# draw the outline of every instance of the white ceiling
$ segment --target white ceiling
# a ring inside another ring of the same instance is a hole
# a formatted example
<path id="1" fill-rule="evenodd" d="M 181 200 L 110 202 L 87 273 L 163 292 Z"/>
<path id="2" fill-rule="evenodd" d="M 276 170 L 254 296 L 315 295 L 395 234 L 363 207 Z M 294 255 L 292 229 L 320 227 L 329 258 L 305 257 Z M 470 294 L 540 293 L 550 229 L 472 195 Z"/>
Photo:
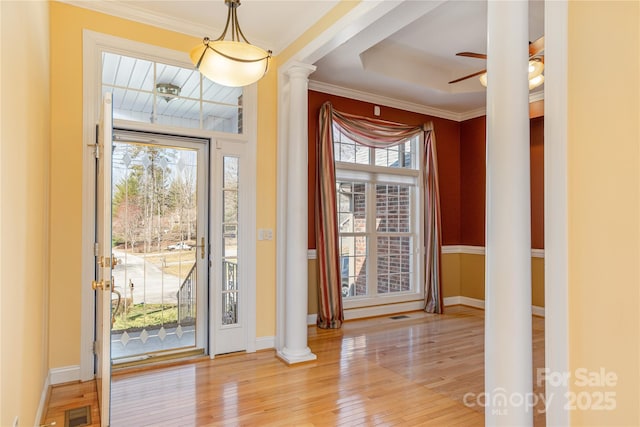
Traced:
<path id="1" fill-rule="evenodd" d="M 383 0 L 389 11 L 360 32 L 353 26 L 355 34 L 316 62 L 317 69 L 310 77 L 315 87 L 337 87 L 427 107 L 456 115 L 464 115 L 485 107 L 485 90 L 475 78 L 451 85 L 447 81 L 484 69 L 485 61 L 480 59 L 456 57 L 455 52 L 466 51 L 486 53 L 486 0 Z M 90 1 L 67 0 L 68 3 L 194 35 L 216 37 L 222 32 L 228 9 L 222 0 L 140 0 Z M 333 7 L 337 4 L 338 0 L 243 0 L 238 12 L 239 21 L 244 34 L 252 43 L 278 54 Z M 544 2 L 540 0 L 529 0 L 529 34 L 531 42 L 544 34 Z M 534 91 L 542 93 L 543 85 Z"/>

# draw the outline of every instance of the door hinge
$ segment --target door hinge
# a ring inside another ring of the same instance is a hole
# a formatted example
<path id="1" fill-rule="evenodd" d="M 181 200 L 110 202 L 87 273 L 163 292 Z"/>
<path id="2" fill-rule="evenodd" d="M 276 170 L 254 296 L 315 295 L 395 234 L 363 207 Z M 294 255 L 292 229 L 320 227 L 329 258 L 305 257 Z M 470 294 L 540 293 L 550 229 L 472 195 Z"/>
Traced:
<path id="1" fill-rule="evenodd" d="M 94 251 L 94 256 L 96 256 L 96 258 L 99 254 L 99 243 L 97 242 L 94 243 L 94 248 L 93 253 Z"/>
<path id="2" fill-rule="evenodd" d="M 93 341 L 92 344 L 92 350 L 93 354 L 96 354 L 97 356 L 97 341 Z"/>

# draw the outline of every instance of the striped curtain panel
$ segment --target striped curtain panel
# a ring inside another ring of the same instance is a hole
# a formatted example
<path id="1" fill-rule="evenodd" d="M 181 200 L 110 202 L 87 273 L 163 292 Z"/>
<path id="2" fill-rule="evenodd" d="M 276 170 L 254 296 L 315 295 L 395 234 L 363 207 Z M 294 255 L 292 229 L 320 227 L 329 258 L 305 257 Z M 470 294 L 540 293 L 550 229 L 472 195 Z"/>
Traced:
<path id="1" fill-rule="evenodd" d="M 356 143 L 375 148 L 387 148 L 401 143 L 419 133 L 424 132 L 425 147 L 423 161 L 423 177 L 425 193 L 425 239 L 426 251 L 425 310 L 434 313 L 442 313 L 442 301 L 440 263 L 441 239 L 440 210 L 435 139 L 432 122 L 421 127 L 411 126 L 334 111 L 330 102 L 326 102 L 321 108 L 319 118 L 318 140 L 316 146 L 316 244 L 319 274 L 318 289 L 318 308 L 317 325 L 321 328 L 339 328 L 344 320 L 342 305 L 339 244 L 338 235 L 335 164 L 333 134 L 334 121 L 340 127 L 343 133 Z"/>
<path id="2" fill-rule="evenodd" d="M 425 297 L 425 311 L 431 313 L 443 313 L 443 306 L 441 268 L 441 219 L 436 144 L 432 121 L 424 125 L 424 157 L 423 180 L 425 211 L 425 225 L 424 229 L 425 237 L 425 281 L 424 285 Z"/>
<path id="3" fill-rule="evenodd" d="M 317 326 L 326 329 L 333 329 L 340 328 L 344 319 L 342 304 L 340 268 L 340 259 L 338 233 L 335 166 L 332 127 L 332 107 L 330 103 L 325 103 L 321 108 L 319 118 L 319 126 L 316 144 L 316 186 L 315 199 L 317 260 L 319 273 L 318 288 L 318 303 Z"/>

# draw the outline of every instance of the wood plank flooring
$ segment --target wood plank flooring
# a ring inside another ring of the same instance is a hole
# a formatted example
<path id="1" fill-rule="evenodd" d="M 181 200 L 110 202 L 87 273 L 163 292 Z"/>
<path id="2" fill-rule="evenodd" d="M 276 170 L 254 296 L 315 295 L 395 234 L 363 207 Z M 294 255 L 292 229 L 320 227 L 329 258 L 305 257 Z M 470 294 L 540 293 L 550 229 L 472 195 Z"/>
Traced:
<path id="1" fill-rule="evenodd" d="M 482 426 L 484 422 L 483 407 L 467 407 L 463 400 L 466 393 L 481 393 L 484 387 L 483 362 L 483 311 L 463 306 L 447 307 L 447 314 L 441 316 L 418 312 L 407 313 L 408 318 L 395 320 L 385 317 L 346 322 L 340 330 L 321 330 L 314 327 L 309 328 L 309 346 L 319 360 L 289 367 L 275 357 L 274 351 L 232 355 L 171 366 L 162 369 L 126 371 L 114 374 L 112 385 L 112 427 L 129 426 L 372 426 Z M 533 317 L 534 370 L 544 366 L 544 319 Z M 45 422 L 53 420 L 54 409 L 59 408 L 53 388 Z M 544 427 L 544 414 L 535 411 L 535 427 Z M 95 399 L 94 392 L 84 392 Z M 537 386 L 534 392 L 544 392 Z"/>

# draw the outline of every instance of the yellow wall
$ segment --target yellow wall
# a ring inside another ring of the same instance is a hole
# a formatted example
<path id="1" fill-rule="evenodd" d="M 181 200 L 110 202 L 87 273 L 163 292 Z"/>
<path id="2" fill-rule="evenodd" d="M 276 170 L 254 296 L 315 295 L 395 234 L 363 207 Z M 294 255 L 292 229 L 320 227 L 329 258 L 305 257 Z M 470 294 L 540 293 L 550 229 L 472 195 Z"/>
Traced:
<path id="1" fill-rule="evenodd" d="M 318 314 L 318 293 L 317 284 L 319 279 L 319 275 L 317 259 L 312 259 L 308 261 L 308 302 L 307 314 Z"/>
<path id="2" fill-rule="evenodd" d="M 51 305 L 50 318 L 51 330 L 50 363 L 53 368 L 80 364 L 80 303 L 81 287 L 89 284 L 80 283 L 81 265 L 82 157 L 82 30 L 86 29 L 149 44 L 182 51 L 189 51 L 200 39 L 125 20 L 60 3 L 54 1 L 51 5 L 51 69 L 52 89 L 51 94 L 52 120 L 51 221 L 53 225 L 51 239 Z M 257 183 L 258 205 L 256 227 L 275 229 L 275 190 L 276 186 L 275 161 L 276 116 L 275 109 L 275 66 L 268 76 L 260 82 L 258 88 L 259 110 L 258 122 Z M 261 241 L 257 247 L 257 336 L 273 336 L 275 331 L 275 241 Z"/>
<path id="3" fill-rule="evenodd" d="M 485 256 L 477 254 L 460 254 L 460 293 L 457 295 L 481 300 L 485 300 Z M 531 257 L 532 279 L 532 306 L 544 307 L 544 258 Z"/>
<path id="4" fill-rule="evenodd" d="M 257 211 L 257 217 L 256 224 L 257 228 L 274 229 L 273 235 L 276 236 L 275 227 L 277 220 L 276 214 L 277 158 L 277 75 L 276 69 L 279 61 L 277 57 L 272 60 L 269 73 L 258 84 L 258 120 L 256 201 Z M 269 240 L 258 241 L 256 249 L 257 256 L 256 263 L 256 299 L 257 303 L 256 318 L 256 337 L 275 336 L 276 310 L 276 240 Z"/>
<path id="5" fill-rule="evenodd" d="M 0 55 L 1 59 L 0 84 L 2 96 L 0 110 L 0 255 L 0 426 L 11 426 L 17 415 L 21 426 L 39 424 L 35 417 L 47 375 L 47 327 L 48 247 L 49 225 L 48 213 L 49 191 L 48 181 L 49 169 L 49 38 L 48 4 L 44 2 L 4 2 L 0 3 Z"/>
<path id="6" fill-rule="evenodd" d="M 476 254 L 461 254 L 460 267 L 460 284 L 461 296 L 482 300 L 485 298 L 485 256 Z"/>
<path id="7" fill-rule="evenodd" d="M 461 295 L 461 260 L 462 254 L 454 253 L 449 253 L 447 254 L 442 254 L 441 258 L 442 278 L 442 294 L 444 298 L 459 296 Z"/>
<path id="8" fill-rule="evenodd" d="M 569 266 L 569 362 L 570 372 L 583 368 L 593 372 L 603 368 L 618 375 L 617 385 L 607 388 L 581 387 L 572 380 L 569 384 L 573 393 L 615 392 L 616 410 L 571 411 L 571 425 L 616 426 L 640 426 L 640 353 L 639 305 L 640 263 L 640 122 L 639 91 L 640 61 L 639 2 L 569 2 L 568 49 L 568 168 Z"/>

